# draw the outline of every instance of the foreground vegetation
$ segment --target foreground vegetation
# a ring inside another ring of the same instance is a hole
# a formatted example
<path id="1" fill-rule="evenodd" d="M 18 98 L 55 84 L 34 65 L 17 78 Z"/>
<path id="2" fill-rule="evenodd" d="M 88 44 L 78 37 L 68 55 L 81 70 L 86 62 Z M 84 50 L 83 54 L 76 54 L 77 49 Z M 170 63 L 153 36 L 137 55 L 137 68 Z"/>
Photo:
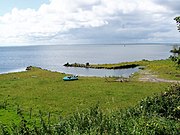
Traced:
<path id="1" fill-rule="evenodd" d="M 87 110 L 88 111 L 74 113 L 72 116 L 65 118 L 61 118 L 58 123 L 51 123 L 49 114 L 46 121 L 41 112 L 39 114 L 39 122 L 33 121 L 29 118 L 28 120 L 23 117 L 22 113 L 19 113 L 21 120 L 19 124 L 14 124 L 10 127 L 0 123 L 1 128 L 0 133 L 5 134 L 31 134 L 36 135 L 36 134 L 40 135 L 49 134 L 89 134 L 125 134 L 129 135 L 130 134 L 141 134 L 150 135 L 154 134 L 172 135 L 176 135 L 180 134 L 180 85 L 174 85 L 166 92 L 154 96 L 148 97 L 143 100 L 137 105 L 135 107 L 131 107 L 125 110 L 121 110 L 113 112 L 109 114 L 104 113 L 104 111 L 97 105 Z"/>
<path id="2" fill-rule="evenodd" d="M 173 87 L 167 96 L 151 96 L 155 93 L 163 92 L 172 84 L 166 83 L 139 82 L 137 78 L 141 75 L 137 73 L 130 78 L 128 82 L 115 82 L 116 78 L 112 77 L 108 78 L 88 77 L 79 77 L 79 81 L 65 82 L 61 79 L 66 75 L 56 72 L 52 72 L 47 70 L 43 70 L 39 68 L 31 67 L 29 71 L 17 73 L 12 73 L 0 75 L 0 121 L 1 125 L 0 130 L 3 134 L 22 133 L 26 132 L 30 134 L 44 134 L 45 132 L 51 134 L 102 134 L 100 133 L 109 134 L 138 134 L 142 133 L 146 134 L 155 133 L 160 133 L 164 129 L 166 130 L 162 133 L 171 133 L 176 134 L 179 127 L 179 118 L 174 115 L 179 115 L 179 92 L 179 86 Z M 157 77 L 179 80 L 180 74 L 179 67 L 175 65 L 175 63 L 170 60 L 164 60 L 150 61 L 145 60 L 141 61 L 113 64 L 105 64 L 99 66 L 119 66 L 122 64 L 137 64 L 143 67 L 145 71 L 147 70 L 159 76 Z M 146 109 L 141 107 L 142 105 L 135 106 L 139 101 L 149 95 L 151 98 L 147 98 L 139 104 L 147 104 Z M 157 106 L 153 104 L 157 98 L 156 102 Z M 162 108 L 158 112 L 157 111 L 158 108 Z M 94 105 L 96 107 L 89 108 Z M 122 109 L 124 111 L 117 111 Z M 166 110 L 168 114 L 165 114 Z M 161 112 L 165 112 L 162 115 Z M 163 97 L 168 97 L 164 99 Z"/>

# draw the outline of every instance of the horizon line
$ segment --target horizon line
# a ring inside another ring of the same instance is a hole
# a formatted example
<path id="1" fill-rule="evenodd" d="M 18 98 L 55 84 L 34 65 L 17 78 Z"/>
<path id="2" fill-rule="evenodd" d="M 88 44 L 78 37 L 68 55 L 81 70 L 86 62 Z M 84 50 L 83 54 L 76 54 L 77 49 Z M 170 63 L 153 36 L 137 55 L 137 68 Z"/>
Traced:
<path id="1" fill-rule="evenodd" d="M 0 44 L 0 47 L 21 47 L 36 46 L 51 46 L 66 45 L 135 45 L 140 44 L 138 45 L 150 44 L 148 45 L 153 44 L 157 44 L 161 45 L 159 44 L 163 45 L 161 44 L 172 45 L 180 45 L 180 42 L 146 42 L 148 43 L 144 42 L 140 43 L 136 42 L 132 43 L 128 42 L 130 43 L 68 43 L 52 44 L 19 44 L 21 45 L 16 44 L 12 45 L 14 44 L 5 44 L 7 45 Z"/>

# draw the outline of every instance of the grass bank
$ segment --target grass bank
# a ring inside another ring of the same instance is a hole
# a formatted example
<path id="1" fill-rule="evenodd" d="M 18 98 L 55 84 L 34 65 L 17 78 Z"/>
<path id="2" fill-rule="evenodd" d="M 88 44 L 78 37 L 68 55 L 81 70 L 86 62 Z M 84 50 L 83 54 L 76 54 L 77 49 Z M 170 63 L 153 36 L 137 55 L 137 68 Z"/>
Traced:
<path id="1" fill-rule="evenodd" d="M 131 62 L 127 62 L 111 64 L 101 64 L 93 65 L 91 66 L 98 67 L 111 68 L 123 66 L 128 65 L 137 65 L 143 68 L 143 70 L 146 70 L 151 72 L 151 73 L 156 75 L 161 78 L 167 79 L 180 80 L 180 67 L 177 67 L 179 66 L 175 64 L 172 60 L 168 59 L 164 60 L 158 60 L 150 61 L 146 60 Z M 138 72 L 136 75 L 136 78 L 138 78 L 140 74 Z"/>

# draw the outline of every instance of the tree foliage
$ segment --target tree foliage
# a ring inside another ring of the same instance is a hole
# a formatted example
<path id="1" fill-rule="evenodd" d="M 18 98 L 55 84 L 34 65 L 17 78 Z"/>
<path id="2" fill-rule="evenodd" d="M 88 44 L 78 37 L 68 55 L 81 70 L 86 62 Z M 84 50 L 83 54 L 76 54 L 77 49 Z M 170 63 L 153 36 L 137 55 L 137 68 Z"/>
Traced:
<path id="1" fill-rule="evenodd" d="M 171 60 L 178 64 L 179 67 L 180 65 L 180 47 L 177 46 L 173 48 L 174 49 L 169 52 L 173 53 L 173 57 L 172 55 L 170 56 Z M 177 25 L 177 27 L 180 33 L 180 16 L 177 17 L 175 17 L 174 20 L 176 21 Z"/>
<path id="2" fill-rule="evenodd" d="M 174 20 L 176 21 L 177 25 L 177 27 L 180 33 L 180 16 L 177 17 L 175 17 Z"/>

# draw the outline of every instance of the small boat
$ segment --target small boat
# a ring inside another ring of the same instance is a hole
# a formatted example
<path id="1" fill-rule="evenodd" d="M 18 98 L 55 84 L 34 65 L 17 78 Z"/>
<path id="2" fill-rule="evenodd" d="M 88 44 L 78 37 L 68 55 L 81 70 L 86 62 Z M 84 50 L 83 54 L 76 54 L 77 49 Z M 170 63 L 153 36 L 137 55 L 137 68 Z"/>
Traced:
<path id="1" fill-rule="evenodd" d="M 72 76 L 66 76 L 62 79 L 65 81 L 69 81 L 78 80 L 78 76 L 74 76 L 76 75 Z"/>

